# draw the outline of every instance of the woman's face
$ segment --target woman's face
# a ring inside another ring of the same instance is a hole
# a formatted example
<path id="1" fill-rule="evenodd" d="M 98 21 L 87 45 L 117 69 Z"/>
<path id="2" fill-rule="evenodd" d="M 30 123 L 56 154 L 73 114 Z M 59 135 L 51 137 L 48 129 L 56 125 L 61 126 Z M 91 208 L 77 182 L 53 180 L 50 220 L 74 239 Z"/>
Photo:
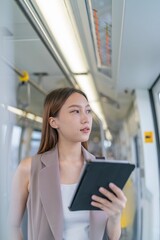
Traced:
<path id="1" fill-rule="evenodd" d="M 54 119 L 54 124 L 55 124 L 58 131 L 59 139 L 60 140 L 65 140 L 76 143 L 77 142 L 84 142 L 88 140 L 91 131 L 92 123 L 92 115 L 90 106 L 86 98 L 82 95 L 78 93 L 73 93 L 66 101 L 59 112 L 58 116 Z"/>

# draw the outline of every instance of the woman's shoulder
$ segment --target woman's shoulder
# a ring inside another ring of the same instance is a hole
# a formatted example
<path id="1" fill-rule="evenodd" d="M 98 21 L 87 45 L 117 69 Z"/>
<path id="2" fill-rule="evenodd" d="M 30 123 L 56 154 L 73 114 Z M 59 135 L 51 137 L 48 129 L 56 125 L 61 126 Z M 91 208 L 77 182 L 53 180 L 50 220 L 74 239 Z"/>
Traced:
<path id="1" fill-rule="evenodd" d="M 22 160 L 21 161 L 19 165 L 19 169 L 20 167 L 21 171 L 25 171 L 27 174 L 27 172 L 30 173 L 32 166 L 34 163 L 35 162 L 39 162 L 37 160 L 39 159 L 41 155 L 40 154 L 36 154 L 36 155 L 28 157 Z"/>
<path id="2" fill-rule="evenodd" d="M 32 161 L 32 157 L 28 157 L 20 161 L 20 163 L 18 167 L 18 171 L 25 175 L 25 176 L 28 175 L 29 176 L 31 168 Z"/>
<path id="3" fill-rule="evenodd" d="M 13 186 L 15 186 L 15 189 L 26 189 L 26 187 L 28 188 L 30 180 L 30 173 L 31 167 L 32 157 L 28 157 L 24 159 L 20 161 L 20 162 L 15 173 L 13 180 Z"/>

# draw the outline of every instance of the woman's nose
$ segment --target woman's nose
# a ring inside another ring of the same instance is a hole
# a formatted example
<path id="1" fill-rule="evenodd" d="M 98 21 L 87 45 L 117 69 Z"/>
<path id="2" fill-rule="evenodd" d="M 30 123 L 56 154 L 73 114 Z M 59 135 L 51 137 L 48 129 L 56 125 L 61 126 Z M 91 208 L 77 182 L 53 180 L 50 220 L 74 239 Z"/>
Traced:
<path id="1" fill-rule="evenodd" d="M 81 118 L 81 122 L 84 123 L 89 122 L 89 116 L 85 113 L 83 113 Z"/>

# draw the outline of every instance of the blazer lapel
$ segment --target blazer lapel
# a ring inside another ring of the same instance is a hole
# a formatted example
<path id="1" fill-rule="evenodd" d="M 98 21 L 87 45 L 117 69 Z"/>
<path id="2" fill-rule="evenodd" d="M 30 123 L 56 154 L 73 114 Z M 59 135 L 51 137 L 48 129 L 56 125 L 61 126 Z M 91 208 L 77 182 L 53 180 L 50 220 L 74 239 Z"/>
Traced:
<path id="1" fill-rule="evenodd" d="M 53 233 L 55 240 L 61 240 L 62 238 L 63 226 L 63 211 L 61 194 L 60 185 L 60 177 L 59 170 L 58 153 L 57 148 L 54 149 L 43 154 L 42 155 L 41 160 L 44 166 L 40 171 L 39 175 L 39 179 L 40 195 L 43 207 L 46 214 L 49 225 Z"/>
<path id="2" fill-rule="evenodd" d="M 104 232 L 106 228 L 107 218 L 107 216 L 105 212 L 100 210 L 101 211 L 95 210 L 97 211 L 90 211 L 90 226 L 89 235 L 89 239 L 94 240 L 99 240 L 103 239 Z M 91 154 L 84 148 L 82 148 L 83 153 L 85 160 L 91 160 L 91 161 L 95 159 L 95 156 Z"/>

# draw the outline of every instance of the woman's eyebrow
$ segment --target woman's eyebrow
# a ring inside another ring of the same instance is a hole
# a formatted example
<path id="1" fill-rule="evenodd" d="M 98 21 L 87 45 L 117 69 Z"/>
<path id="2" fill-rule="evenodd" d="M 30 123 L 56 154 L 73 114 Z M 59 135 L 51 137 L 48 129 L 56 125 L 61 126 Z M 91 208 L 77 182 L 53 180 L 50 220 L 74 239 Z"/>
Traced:
<path id="1" fill-rule="evenodd" d="M 76 107 L 81 108 L 82 108 L 82 106 L 77 104 L 72 104 L 74 105 L 70 105 L 68 108 Z M 84 107 L 90 107 L 90 105 L 88 104 Z"/>

